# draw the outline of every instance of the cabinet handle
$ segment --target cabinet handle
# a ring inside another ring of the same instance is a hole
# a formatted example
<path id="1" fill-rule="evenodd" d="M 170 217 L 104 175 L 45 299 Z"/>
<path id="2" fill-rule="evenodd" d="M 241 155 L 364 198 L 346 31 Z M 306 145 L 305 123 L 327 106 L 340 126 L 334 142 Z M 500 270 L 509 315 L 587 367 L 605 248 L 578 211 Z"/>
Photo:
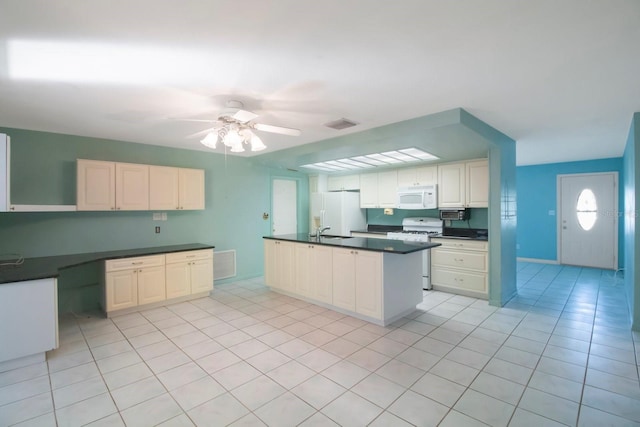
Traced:
<path id="1" fill-rule="evenodd" d="M 192 258 L 196 257 L 196 255 L 187 255 L 187 258 Z"/>
<path id="2" fill-rule="evenodd" d="M 139 265 L 143 264 L 143 261 L 139 261 L 141 262 L 132 262 L 132 265 Z"/>
<path id="3" fill-rule="evenodd" d="M 455 261 L 458 262 L 462 262 L 465 260 L 463 259 L 454 258 Z"/>

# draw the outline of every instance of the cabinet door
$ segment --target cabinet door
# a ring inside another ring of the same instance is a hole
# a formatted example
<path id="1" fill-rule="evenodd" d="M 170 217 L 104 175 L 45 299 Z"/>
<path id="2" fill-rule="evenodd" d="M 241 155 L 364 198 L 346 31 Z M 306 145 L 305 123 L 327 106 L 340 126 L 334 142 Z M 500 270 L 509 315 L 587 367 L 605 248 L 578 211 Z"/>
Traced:
<path id="1" fill-rule="evenodd" d="M 203 210 L 205 207 L 204 184 L 204 170 L 194 169 L 179 169 L 179 203 L 180 209 L 189 210 Z"/>
<path id="2" fill-rule="evenodd" d="M 416 172 L 417 172 L 416 168 L 405 168 L 397 170 L 397 178 L 399 187 L 406 187 L 413 186 L 417 185 L 417 179 Z"/>
<path id="3" fill-rule="evenodd" d="M 356 307 L 355 312 L 378 319 L 382 319 L 382 255 L 379 253 L 363 251 L 357 251 L 355 258 L 355 297 Z"/>
<path id="4" fill-rule="evenodd" d="M 309 298 L 313 298 L 314 291 L 311 286 L 314 282 L 314 269 L 315 263 L 313 259 L 314 253 L 314 246 L 306 244 L 295 244 L 295 289 L 296 293 Z"/>
<path id="5" fill-rule="evenodd" d="M 166 264 L 166 293 L 167 299 L 175 298 L 185 296 L 191 294 L 191 278 L 189 264 L 188 262 L 177 262 L 177 263 Z"/>
<path id="6" fill-rule="evenodd" d="M 360 208 L 374 208 L 378 207 L 378 173 L 371 173 L 369 174 L 364 174 L 360 175 Z"/>
<path id="7" fill-rule="evenodd" d="M 149 171 L 149 206 L 150 210 L 177 210 L 179 207 L 179 168 L 158 166 L 150 166 Z"/>
<path id="8" fill-rule="evenodd" d="M 109 312 L 117 310 L 136 306 L 138 305 L 137 278 L 137 269 L 126 270 L 106 273 L 106 283 L 105 287 L 106 297 L 106 311 Z"/>
<path id="9" fill-rule="evenodd" d="M 465 188 L 466 184 L 465 175 L 465 163 L 458 164 L 450 164 L 438 166 L 438 208 L 459 207 L 464 207 L 466 203 L 466 199 Z"/>
<path id="10" fill-rule="evenodd" d="M 115 163 L 116 179 L 116 210 L 149 210 L 149 165 L 122 163 Z"/>
<path id="11" fill-rule="evenodd" d="M 77 210 L 84 211 L 94 211 L 115 210 L 115 163 L 89 160 L 79 160 L 77 162 Z"/>
<path id="12" fill-rule="evenodd" d="M 213 288 L 213 259 L 207 259 L 192 261 L 190 262 L 191 288 L 191 293 L 194 294 L 202 292 L 210 292 Z"/>
<path id="13" fill-rule="evenodd" d="M 295 292 L 295 262 L 294 243 L 282 241 L 277 241 L 276 250 L 276 281 L 281 289 L 290 292 Z"/>
<path id="14" fill-rule="evenodd" d="M 165 267 L 150 267 L 136 270 L 137 278 L 138 300 L 138 305 L 146 304 L 166 300 L 165 273 Z"/>
<path id="15" fill-rule="evenodd" d="M 312 297 L 317 300 L 330 304 L 333 304 L 333 264 L 332 249 L 324 246 L 314 246 L 313 252 L 312 281 L 313 279 L 312 292 L 313 292 Z"/>
<path id="16" fill-rule="evenodd" d="M 378 207 L 382 208 L 389 207 L 394 208 L 397 204 L 397 173 L 396 169 L 391 171 L 381 172 L 378 173 Z"/>
<path id="17" fill-rule="evenodd" d="M 482 160 L 466 163 L 466 191 L 467 207 L 488 207 L 489 185 L 489 177 L 488 160 Z"/>
<path id="18" fill-rule="evenodd" d="M 415 168 L 416 178 L 417 185 L 432 185 L 437 184 L 438 177 L 437 170 L 437 166 L 424 166 Z"/>
<path id="19" fill-rule="evenodd" d="M 355 311 L 356 307 L 355 282 L 355 274 L 354 251 L 346 249 L 333 249 L 332 258 L 333 269 L 332 278 L 333 305 L 348 310 Z"/>
<path id="20" fill-rule="evenodd" d="M 277 241 L 268 239 L 263 239 L 264 251 L 264 268 L 265 284 L 270 287 L 274 288 L 278 288 L 278 285 L 275 280 L 276 278 L 276 245 Z"/>

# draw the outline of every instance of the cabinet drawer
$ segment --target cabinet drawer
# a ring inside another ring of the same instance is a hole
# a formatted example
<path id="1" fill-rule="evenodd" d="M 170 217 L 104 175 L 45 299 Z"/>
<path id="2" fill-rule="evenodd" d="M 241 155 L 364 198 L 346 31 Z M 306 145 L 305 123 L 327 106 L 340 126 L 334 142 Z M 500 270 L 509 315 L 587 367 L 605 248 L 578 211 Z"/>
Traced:
<path id="1" fill-rule="evenodd" d="M 448 286 L 463 289 L 481 292 L 487 292 L 487 274 L 456 271 L 435 267 L 432 271 L 432 284 L 437 285 Z"/>
<path id="2" fill-rule="evenodd" d="M 488 251 L 488 242 L 486 241 L 471 240 L 461 239 L 453 239 L 441 238 L 437 237 L 432 239 L 434 243 L 440 243 L 442 246 L 439 248 L 448 248 L 465 250 L 484 251 Z"/>
<path id="3" fill-rule="evenodd" d="M 434 265 L 446 266 L 456 268 L 474 270 L 481 272 L 485 272 L 488 271 L 488 254 L 485 252 L 472 252 L 444 249 L 440 247 L 432 250 L 431 260 Z"/>
<path id="4" fill-rule="evenodd" d="M 165 265 L 165 255 L 152 255 L 154 256 L 135 257 L 109 260 L 105 262 L 105 268 L 107 272 L 131 269 L 143 267 L 160 266 Z"/>
<path id="5" fill-rule="evenodd" d="M 213 249 L 206 249 L 202 250 L 189 251 L 170 253 L 166 254 L 166 263 L 175 263 L 179 262 L 190 261 L 213 258 Z"/>

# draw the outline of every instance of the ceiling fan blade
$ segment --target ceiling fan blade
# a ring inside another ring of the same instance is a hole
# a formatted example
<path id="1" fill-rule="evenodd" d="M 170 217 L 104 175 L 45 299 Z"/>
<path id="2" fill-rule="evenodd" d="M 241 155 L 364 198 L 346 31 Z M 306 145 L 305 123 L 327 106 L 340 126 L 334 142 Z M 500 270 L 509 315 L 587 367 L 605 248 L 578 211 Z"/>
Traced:
<path id="1" fill-rule="evenodd" d="M 236 111 L 232 116 L 234 119 L 240 122 L 245 123 L 258 117 L 258 115 L 252 112 L 245 110 L 239 109 L 241 110 Z"/>
<path id="2" fill-rule="evenodd" d="M 172 120 L 181 121 L 196 122 L 213 123 L 217 121 L 218 120 L 204 119 L 196 119 L 178 118 L 170 117 L 167 119 Z"/>
<path id="3" fill-rule="evenodd" d="M 298 129 L 289 128 L 283 127 L 264 124 L 257 123 L 253 124 L 253 128 L 261 131 L 280 134 L 292 136 L 297 136 L 301 135 L 301 131 Z"/>

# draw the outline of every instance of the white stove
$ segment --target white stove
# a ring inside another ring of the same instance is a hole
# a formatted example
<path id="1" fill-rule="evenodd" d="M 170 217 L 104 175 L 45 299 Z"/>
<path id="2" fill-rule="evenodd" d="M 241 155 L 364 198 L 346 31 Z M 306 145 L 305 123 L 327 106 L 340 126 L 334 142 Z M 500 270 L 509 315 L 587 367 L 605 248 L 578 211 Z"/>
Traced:
<path id="1" fill-rule="evenodd" d="M 387 233 L 387 239 L 400 240 L 411 242 L 429 242 L 431 236 L 442 234 L 443 228 L 443 221 L 438 218 L 422 217 L 403 218 L 402 225 L 404 230 L 397 232 L 391 232 Z M 422 265 L 423 289 L 427 290 L 431 289 L 430 276 L 430 250 L 422 250 L 423 266 Z"/>
<path id="2" fill-rule="evenodd" d="M 420 217 L 404 218 L 402 222 L 403 230 L 401 231 L 387 233 L 387 238 L 395 240 L 418 241 L 428 242 L 430 236 L 441 234 L 443 230 L 443 222 L 438 218 Z"/>

